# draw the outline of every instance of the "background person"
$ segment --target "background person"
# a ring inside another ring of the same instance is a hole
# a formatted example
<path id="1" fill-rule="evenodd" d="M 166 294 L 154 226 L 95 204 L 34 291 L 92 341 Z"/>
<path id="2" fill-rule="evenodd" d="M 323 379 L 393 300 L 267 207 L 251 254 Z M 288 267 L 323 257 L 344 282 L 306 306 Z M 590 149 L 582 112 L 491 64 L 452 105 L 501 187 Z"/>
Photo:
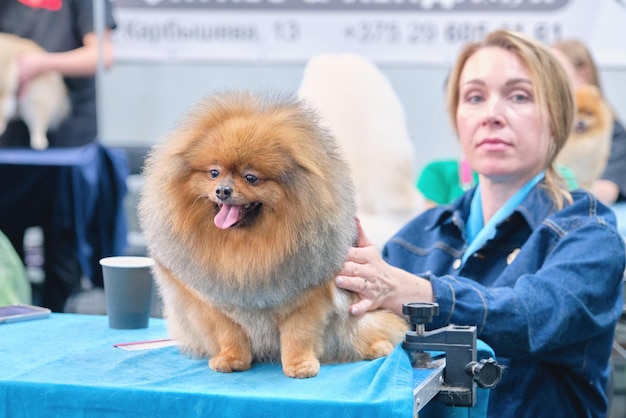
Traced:
<path id="1" fill-rule="evenodd" d="M 626 201 L 626 131 L 616 116 L 613 122 L 611 149 L 608 162 L 602 177 L 594 182 L 591 189 L 598 199 L 607 205 L 617 202 Z M 577 40 L 572 39 L 554 43 L 552 47 L 555 54 L 568 73 L 575 89 L 584 84 L 592 84 L 602 91 L 598 70 L 591 53 L 584 43 Z"/>
<path id="2" fill-rule="evenodd" d="M 96 85 L 94 75 L 98 67 L 99 57 L 99 41 L 94 29 L 92 0 L 0 0 L 0 32 L 9 33 L 35 41 L 48 53 L 42 54 L 25 54 L 20 57 L 18 64 L 20 79 L 20 89 L 28 88 L 28 81 L 42 72 L 52 70 L 62 73 L 69 92 L 73 112 L 57 129 L 48 133 L 51 147 L 81 146 L 95 141 L 97 137 L 96 98 Z M 44 226 L 45 278 L 41 304 L 55 311 L 63 311 L 67 298 L 81 289 L 82 272 L 76 256 L 76 243 L 73 234 L 51 223 Z M 0 147 L 17 146 L 29 147 L 28 129 L 22 121 L 17 120 L 9 123 L 5 132 L 0 138 Z M 112 63 L 112 51 L 111 30 L 115 27 L 110 0 L 104 0 L 105 20 L 106 29 L 103 34 L 102 41 L 103 62 L 106 68 Z M 4 231 L 18 252 L 23 256 L 23 229 Z"/>
<path id="3" fill-rule="evenodd" d="M 360 299 L 350 310 L 357 315 L 374 308 L 387 308 L 400 313 L 404 302 L 438 302 L 440 312 L 429 327 L 436 328 L 451 324 L 477 326 L 478 336 L 494 349 L 499 363 L 507 367 L 500 383 L 489 395 L 488 417 L 607 416 L 607 385 L 615 325 L 622 310 L 622 278 L 626 262 L 624 242 L 616 230 L 614 213 L 582 189 L 570 192 L 554 167 L 554 158 L 569 136 L 574 116 L 574 97 L 568 77 L 550 50 L 534 40 L 513 32 L 495 31 L 481 42 L 465 46 L 452 72 L 447 91 L 449 112 L 466 160 L 479 175 L 479 184 L 451 205 L 435 207 L 411 221 L 386 244 L 381 257 L 362 232 L 358 248 L 352 248 L 336 282 L 339 287 L 359 293 Z"/>
<path id="4" fill-rule="evenodd" d="M 97 69 L 99 49 L 97 36 L 94 29 L 92 0 L 0 0 L 0 32 L 8 33 L 33 40 L 49 53 L 43 54 L 25 54 L 21 56 L 18 63 L 21 89 L 27 88 L 28 82 L 34 77 L 46 71 L 59 71 L 63 76 L 69 92 L 73 112 L 56 130 L 49 132 L 50 146 L 80 146 L 95 141 L 97 136 L 96 97 L 96 85 L 94 75 Z M 10 122 L 6 131 L 0 138 L 0 146 L 29 146 L 29 135 L 25 124 L 19 120 Z M 109 68 L 113 60 L 111 31 L 115 27 L 110 0 L 105 0 L 105 29 L 102 40 L 103 62 L 105 67 Z"/>

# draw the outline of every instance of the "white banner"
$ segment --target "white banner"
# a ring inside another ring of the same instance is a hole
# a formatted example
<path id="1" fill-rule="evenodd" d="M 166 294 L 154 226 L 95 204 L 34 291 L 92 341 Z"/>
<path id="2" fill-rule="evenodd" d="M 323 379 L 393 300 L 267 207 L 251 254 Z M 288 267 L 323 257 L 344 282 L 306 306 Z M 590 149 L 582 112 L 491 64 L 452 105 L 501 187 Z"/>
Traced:
<path id="1" fill-rule="evenodd" d="M 356 52 L 380 63 L 409 63 L 448 64 L 453 61 L 460 46 L 467 42 L 479 39 L 492 29 L 507 28 L 522 31 L 547 43 L 566 38 L 577 38 L 590 43 L 597 25 L 596 19 L 600 3 L 610 1 L 619 10 L 624 12 L 622 26 L 626 25 L 626 12 L 617 0 L 116 0 L 115 16 L 119 27 L 115 30 L 116 60 L 163 61 L 167 62 L 186 61 L 304 62 L 314 55 L 327 52 Z M 626 49 L 617 50 L 609 44 L 599 55 L 605 64 L 626 65 Z"/>

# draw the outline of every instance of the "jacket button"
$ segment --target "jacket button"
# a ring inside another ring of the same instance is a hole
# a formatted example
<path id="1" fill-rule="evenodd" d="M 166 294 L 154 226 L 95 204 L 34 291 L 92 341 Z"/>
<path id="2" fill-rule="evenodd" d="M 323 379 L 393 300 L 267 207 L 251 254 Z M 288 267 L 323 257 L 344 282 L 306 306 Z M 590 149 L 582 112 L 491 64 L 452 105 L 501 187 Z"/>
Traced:
<path id="1" fill-rule="evenodd" d="M 462 263 L 461 259 L 457 259 L 453 262 L 452 266 L 455 270 L 459 269 L 461 267 L 461 263 Z"/>
<path id="2" fill-rule="evenodd" d="M 509 266 L 515 259 L 519 253 L 521 249 L 519 248 L 515 249 L 507 256 L 506 262 Z"/>

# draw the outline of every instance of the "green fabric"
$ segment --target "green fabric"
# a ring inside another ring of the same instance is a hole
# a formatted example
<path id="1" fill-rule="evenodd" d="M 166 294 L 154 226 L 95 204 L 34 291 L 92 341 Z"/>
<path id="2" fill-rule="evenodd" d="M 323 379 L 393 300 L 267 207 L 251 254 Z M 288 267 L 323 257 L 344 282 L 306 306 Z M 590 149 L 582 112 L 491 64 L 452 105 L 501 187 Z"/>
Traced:
<path id="1" fill-rule="evenodd" d="M 24 267 L 22 262 L 9 240 L 1 231 L 0 234 L 0 306 L 21 303 L 31 304 L 31 294 L 30 285 L 27 279 Z"/>
<path id="2" fill-rule="evenodd" d="M 573 190 L 579 187 L 576 179 L 575 175 L 572 170 L 565 166 L 557 166 L 556 169 L 557 172 L 565 182 L 569 189 L 569 190 Z"/>
<path id="3" fill-rule="evenodd" d="M 437 160 L 429 163 L 425 166 L 420 175 L 417 182 L 417 187 L 426 199 L 438 204 L 447 204 L 459 197 L 464 193 L 460 180 L 459 167 L 459 160 L 455 159 L 446 159 L 442 160 Z M 473 172 L 474 185 L 478 182 L 478 174 Z"/>
<path id="4" fill-rule="evenodd" d="M 443 159 L 428 163 L 423 169 L 419 176 L 416 184 L 417 188 L 422 194 L 424 198 L 437 204 L 446 204 L 451 202 L 462 195 L 464 191 L 460 181 L 459 166 L 459 160 L 455 159 Z M 578 186 L 573 173 L 569 168 L 560 165 L 556 170 L 566 183 L 570 190 L 576 189 Z M 474 184 L 478 184 L 478 173 L 473 173 Z"/>

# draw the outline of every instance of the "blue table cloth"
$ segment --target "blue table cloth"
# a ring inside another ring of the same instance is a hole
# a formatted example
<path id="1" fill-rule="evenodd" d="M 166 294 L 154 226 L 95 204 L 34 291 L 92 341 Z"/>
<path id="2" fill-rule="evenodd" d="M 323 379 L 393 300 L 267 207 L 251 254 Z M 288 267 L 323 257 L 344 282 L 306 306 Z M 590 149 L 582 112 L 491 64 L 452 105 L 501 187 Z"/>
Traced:
<path id="1" fill-rule="evenodd" d="M 96 278 L 96 284 L 101 284 L 101 273 L 97 263 L 99 259 L 106 256 L 123 254 L 126 248 L 126 222 L 123 209 L 123 202 L 126 192 L 126 179 L 129 169 L 126 155 L 123 151 L 107 148 L 96 142 L 85 146 L 72 148 L 52 148 L 44 151 L 16 148 L 0 148 L 0 231 L 19 231 L 30 226 L 39 226 L 52 223 L 74 237 L 77 244 L 76 253 L 85 277 Z"/>
<path id="2" fill-rule="evenodd" d="M 338 365 L 323 365 L 317 377 L 303 380 L 287 378 L 277 364 L 254 364 L 250 371 L 225 374 L 211 371 L 205 359 L 194 359 L 184 356 L 174 346 L 142 351 L 125 351 L 112 345 L 119 343 L 167 338 L 164 320 L 151 318 L 148 329 L 132 330 L 109 330 L 106 316 L 53 314 L 50 318 L 0 325 L 0 417 L 151 417 L 333 417 L 411 417 L 413 413 L 413 374 L 408 356 L 400 346 L 386 358 Z"/>

